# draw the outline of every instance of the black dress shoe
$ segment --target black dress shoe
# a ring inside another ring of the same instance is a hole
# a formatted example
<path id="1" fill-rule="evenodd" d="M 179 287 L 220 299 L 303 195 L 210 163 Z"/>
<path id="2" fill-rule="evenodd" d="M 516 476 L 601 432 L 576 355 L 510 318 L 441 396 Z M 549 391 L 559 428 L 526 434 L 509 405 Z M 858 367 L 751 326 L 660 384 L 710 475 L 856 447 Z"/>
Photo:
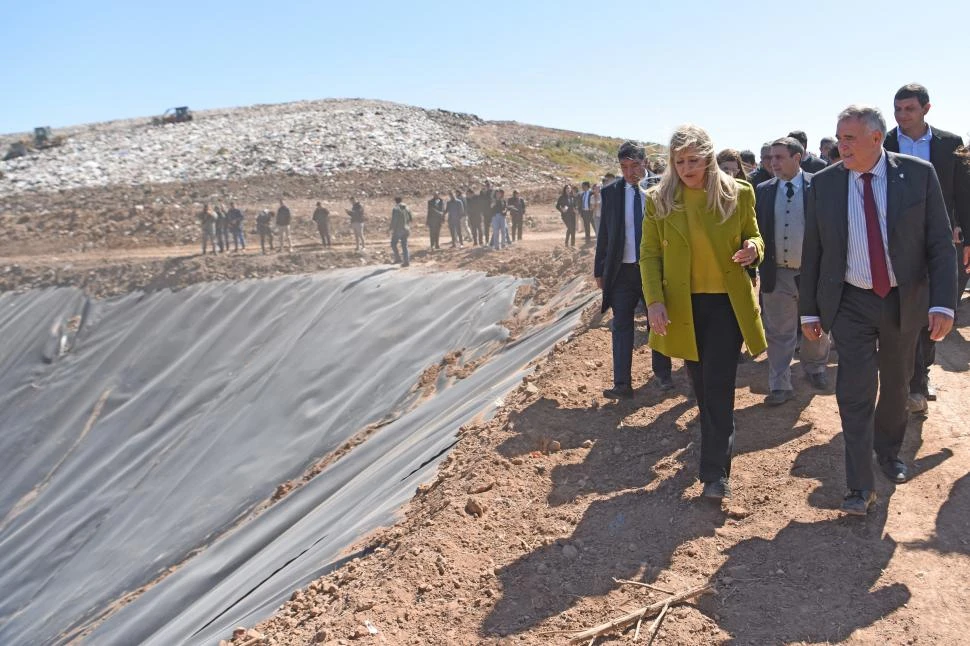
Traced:
<path id="1" fill-rule="evenodd" d="M 706 498 L 719 500 L 731 497 L 731 489 L 727 479 L 725 478 L 719 478 L 721 479 L 711 482 L 704 483 L 703 487 L 702 496 Z"/>
<path id="2" fill-rule="evenodd" d="M 821 372 L 808 375 L 808 379 L 814 388 L 821 391 L 825 391 L 829 388 L 829 384 L 826 373 Z"/>
<path id="3" fill-rule="evenodd" d="M 880 460 L 880 467 L 890 481 L 897 484 L 905 483 L 908 479 L 908 470 L 904 462 L 897 458 Z"/>
<path id="4" fill-rule="evenodd" d="M 764 401 L 765 405 L 770 406 L 777 406 L 791 400 L 794 396 L 792 390 L 772 390 Z"/>
<path id="5" fill-rule="evenodd" d="M 634 395 L 632 387 L 628 386 L 614 386 L 613 388 L 604 390 L 603 393 L 604 397 L 611 399 L 632 399 Z"/>
<path id="6" fill-rule="evenodd" d="M 876 498 L 875 492 L 871 490 L 850 490 L 845 497 L 841 506 L 841 511 L 849 515 L 863 516 L 867 515 L 868 508 L 875 502 Z"/>
<path id="7" fill-rule="evenodd" d="M 655 376 L 656 381 L 662 391 L 668 391 L 674 389 L 674 385 L 672 377 L 668 376 L 664 377 L 659 376 Z"/>

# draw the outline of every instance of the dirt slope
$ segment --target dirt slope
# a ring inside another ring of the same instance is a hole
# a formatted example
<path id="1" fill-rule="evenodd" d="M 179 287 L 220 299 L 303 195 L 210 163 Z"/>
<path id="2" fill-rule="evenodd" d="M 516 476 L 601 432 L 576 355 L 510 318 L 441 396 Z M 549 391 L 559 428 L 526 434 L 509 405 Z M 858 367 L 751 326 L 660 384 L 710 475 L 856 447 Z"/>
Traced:
<path id="1" fill-rule="evenodd" d="M 970 331 L 964 326 L 940 346 L 933 378 L 941 393 L 927 418 L 913 418 L 907 435 L 906 456 L 915 459 L 915 478 L 897 488 L 880 479 L 876 511 L 864 520 L 845 518 L 836 511 L 843 492 L 842 444 L 834 395 L 813 393 L 806 381 L 796 383 L 797 398 L 781 408 L 765 408 L 766 364 L 761 360 L 740 365 L 737 399 L 738 446 L 733 473 L 736 497 L 722 509 L 699 499 L 696 478 L 699 432 L 684 369 L 675 361 L 676 392 L 668 396 L 650 385 L 649 356 L 641 333 L 635 359 L 636 401 L 616 404 L 601 398 L 600 391 L 610 385 L 610 341 L 607 327 L 592 324 L 554 352 L 508 401 L 497 419 L 460 431 L 461 440 L 434 482 L 416 493 L 400 524 L 361 542 L 374 553 L 296 593 L 275 617 L 256 627 L 274 644 L 367 643 L 383 644 L 566 643 L 569 635 L 665 597 L 663 593 L 616 583 L 613 578 L 638 580 L 675 592 L 713 580 L 718 593 L 670 610 L 655 642 L 671 644 L 766 643 L 956 644 L 964 642 L 970 598 L 964 576 L 970 563 L 970 429 L 961 418 L 967 397 Z M 631 639 L 632 630 L 597 643 L 621 643 Z M 580 268 L 589 269 L 590 253 L 584 253 Z"/>

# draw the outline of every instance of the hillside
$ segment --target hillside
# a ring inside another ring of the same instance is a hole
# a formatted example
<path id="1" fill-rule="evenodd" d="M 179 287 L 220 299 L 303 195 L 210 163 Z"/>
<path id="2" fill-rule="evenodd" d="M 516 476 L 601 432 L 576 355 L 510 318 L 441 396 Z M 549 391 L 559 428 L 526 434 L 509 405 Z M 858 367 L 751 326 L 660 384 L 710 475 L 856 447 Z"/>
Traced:
<path id="1" fill-rule="evenodd" d="M 188 244 L 197 238 L 195 215 L 201 202 L 236 201 L 251 219 L 260 208 L 275 207 L 281 197 L 296 204 L 298 210 L 309 209 L 319 199 L 338 214 L 352 195 L 367 201 L 401 195 L 418 202 L 432 192 L 469 185 L 477 187 L 485 180 L 522 191 L 528 199 L 551 200 L 564 182 L 595 178 L 616 164 L 613 157 L 620 140 L 509 122 L 487 122 L 475 116 L 369 100 L 336 99 L 198 112 L 190 123 L 155 126 L 149 118 L 78 126 L 57 131 L 64 144 L 0 163 L 0 256 L 42 251 Z M 1 149 L 23 135 L 0 136 Z"/>

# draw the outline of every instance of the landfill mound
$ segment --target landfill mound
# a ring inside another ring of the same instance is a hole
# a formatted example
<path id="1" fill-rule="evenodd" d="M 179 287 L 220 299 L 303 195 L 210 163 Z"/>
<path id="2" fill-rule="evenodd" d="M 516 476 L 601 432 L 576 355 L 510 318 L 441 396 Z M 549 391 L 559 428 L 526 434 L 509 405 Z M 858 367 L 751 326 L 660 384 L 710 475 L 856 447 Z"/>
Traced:
<path id="1" fill-rule="evenodd" d="M 202 112 L 191 123 L 152 125 L 148 120 L 115 122 L 65 129 L 63 146 L 0 163 L 7 181 L 0 182 L 0 196 L 25 191 L 44 191 L 108 186 L 232 179 L 268 172 L 324 177 L 347 170 L 436 169 L 473 165 L 483 162 L 483 155 L 465 140 L 465 130 L 482 122 L 476 117 L 379 101 L 333 99 Z"/>
<path id="2" fill-rule="evenodd" d="M 501 322 L 510 316 L 521 279 L 464 272 L 389 272 L 386 266 L 272 280 L 198 285 L 176 292 L 135 293 L 107 300 L 91 300 L 72 287 L 0 295 L 0 328 L 10 350 L 0 377 L 0 450 L 7 464 L 0 479 L 0 643 L 56 644 L 80 639 L 99 644 L 211 643 L 234 625 L 263 619 L 293 591 L 340 565 L 346 548 L 375 528 L 388 523 L 421 482 L 429 478 L 463 424 L 489 416 L 532 363 L 573 329 L 590 297 L 579 281 L 548 305 L 558 315 L 511 338 Z"/>

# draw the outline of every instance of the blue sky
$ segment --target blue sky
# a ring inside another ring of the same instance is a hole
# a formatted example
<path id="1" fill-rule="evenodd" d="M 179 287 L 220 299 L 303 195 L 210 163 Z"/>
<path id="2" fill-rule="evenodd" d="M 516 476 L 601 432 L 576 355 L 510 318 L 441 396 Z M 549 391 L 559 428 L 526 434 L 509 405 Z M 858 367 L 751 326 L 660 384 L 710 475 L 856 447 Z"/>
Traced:
<path id="1" fill-rule="evenodd" d="M 0 58 L 0 132 L 24 131 L 36 125 L 60 126 L 156 114 L 177 104 L 202 109 L 336 97 L 374 98 L 593 133 L 664 142 L 676 125 L 690 120 L 710 130 L 718 147 L 756 148 L 761 142 L 797 128 L 807 131 L 813 150 L 822 135 L 834 132 L 836 113 L 851 102 L 871 103 L 881 107 L 892 127 L 892 95 L 900 85 L 917 80 L 929 88 L 933 107 L 927 120 L 965 137 L 970 130 L 970 3 L 965 1 L 852 3 L 823 0 L 799 4 L 692 2 L 635 3 L 525 2 L 381 3 L 362 0 L 307 2 L 198 1 L 140 2 L 43 0 L 10 2 L 3 8 L 4 44 Z"/>

